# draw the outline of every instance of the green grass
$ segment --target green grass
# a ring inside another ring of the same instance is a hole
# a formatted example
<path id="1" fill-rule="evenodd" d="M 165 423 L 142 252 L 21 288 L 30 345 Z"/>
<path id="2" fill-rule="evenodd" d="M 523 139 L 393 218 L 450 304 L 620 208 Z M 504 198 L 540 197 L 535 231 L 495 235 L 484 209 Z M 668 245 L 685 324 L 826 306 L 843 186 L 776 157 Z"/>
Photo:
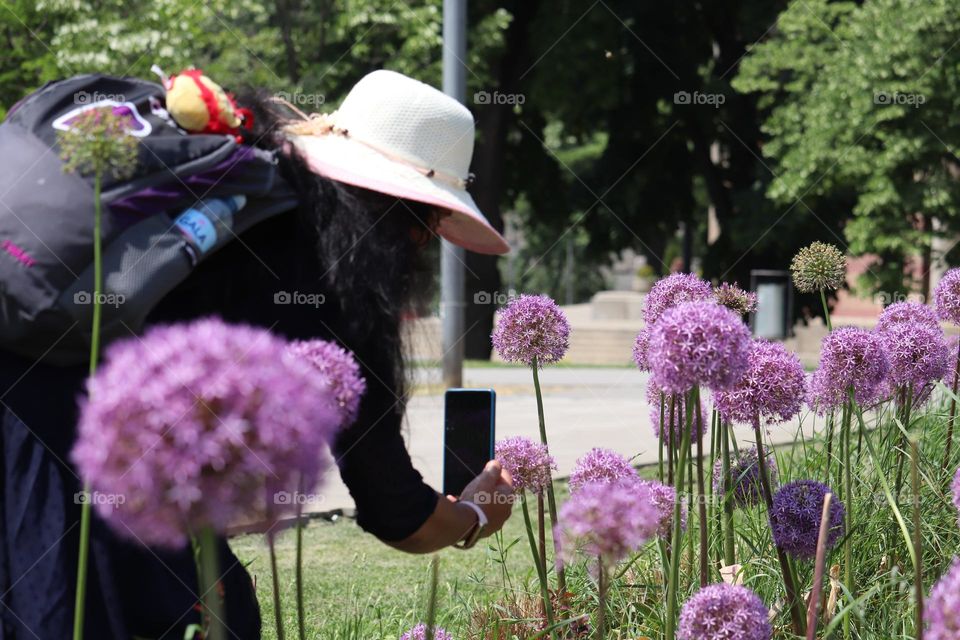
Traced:
<path id="1" fill-rule="evenodd" d="M 322 639 L 393 640 L 425 615 L 430 558 L 405 555 L 385 547 L 347 519 L 335 523 L 314 521 L 306 531 L 306 567 L 309 637 Z M 885 413 L 870 416 L 867 433 L 879 459 L 874 460 L 865 446 L 858 452 L 854 429 L 854 528 L 851 532 L 858 601 L 853 609 L 838 608 L 829 637 L 844 638 L 841 621 L 849 615 L 852 638 L 863 640 L 916 639 L 912 585 L 914 571 L 909 544 L 901 531 L 879 478 L 894 479 L 896 427 Z M 490 539 L 472 551 L 445 550 L 441 555 L 438 621 L 459 640 L 479 638 L 533 638 L 533 633 L 494 632 L 494 625 L 536 612 L 537 587 L 518 507 L 499 540 Z M 918 416 L 909 428 L 920 440 L 922 547 L 925 593 L 946 569 L 951 558 L 960 552 L 960 530 L 948 488 L 957 464 L 942 466 L 946 413 L 941 404 Z M 612 584 L 609 603 L 610 639 L 661 638 L 666 607 L 658 546 L 651 543 L 619 568 L 624 574 Z M 764 508 L 758 507 L 736 513 L 737 561 L 743 565 L 744 581 L 772 608 L 783 601 L 783 589 Z M 798 436 L 792 446 L 776 448 L 780 482 L 805 478 L 824 481 L 825 447 L 821 438 L 803 440 Z M 247 536 L 232 542 L 235 550 L 257 578 L 266 639 L 275 639 L 266 549 L 260 537 Z M 583 562 L 569 568 L 568 590 L 574 594 L 566 618 L 594 614 L 597 592 Z M 279 549 L 287 638 L 296 638 L 293 593 L 293 534 L 288 532 L 280 540 Z M 684 546 L 680 602 L 697 592 L 696 568 L 687 564 Z M 912 535 L 912 495 L 908 483 L 898 503 L 908 531 Z M 812 582 L 812 562 L 796 562 L 800 590 L 806 594 Z M 785 613 L 775 617 L 775 639 L 792 639 Z M 710 560 L 721 556 L 722 537 L 711 531 Z M 843 564 L 842 540 L 828 556 L 827 566 Z M 696 517 L 691 513 L 691 530 L 683 541 L 696 540 Z M 720 581 L 715 562 L 711 582 Z M 822 622 L 817 637 L 825 638 Z M 501 562 L 501 547 L 508 560 Z M 827 481 L 838 491 L 839 483 Z M 644 476 L 656 470 L 645 468 Z"/>

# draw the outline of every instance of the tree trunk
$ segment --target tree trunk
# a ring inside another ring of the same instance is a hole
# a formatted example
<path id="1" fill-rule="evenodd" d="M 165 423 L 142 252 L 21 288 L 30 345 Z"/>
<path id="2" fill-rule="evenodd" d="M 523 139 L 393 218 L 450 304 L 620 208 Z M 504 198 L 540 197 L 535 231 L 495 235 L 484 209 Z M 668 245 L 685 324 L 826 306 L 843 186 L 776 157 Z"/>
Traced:
<path id="1" fill-rule="evenodd" d="M 503 158 L 507 135 L 514 120 L 513 106 L 509 104 L 473 105 L 477 119 L 479 132 L 474 156 L 473 169 L 478 178 L 475 185 L 471 190 L 477 204 L 493 226 L 502 232 L 503 222 L 500 207 L 504 192 Z M 491 351 L 490 337 L 493 327 L 493 317 L 502 284 L 496 256 L 488 256 L 466 252 L 465 294 L 467 303 L 465 315 L 465 357 L 472 359 L 489 359 Z M 491 93 L 495 90 L 503 94 L 510 94 L 519 92 L 519 76 L 529 65 L 528 39 L 530 28 L 539 8 L 540 0 L 517 0 L 507 5 L 513 16 L 505 37 L 504 51 L 495 80 L 496 86 L 482 89 Z M 484 300 L 488 302 L 478 303 L 474 300 Z M 481 297 L 482 292 L 489 294 Z"/>

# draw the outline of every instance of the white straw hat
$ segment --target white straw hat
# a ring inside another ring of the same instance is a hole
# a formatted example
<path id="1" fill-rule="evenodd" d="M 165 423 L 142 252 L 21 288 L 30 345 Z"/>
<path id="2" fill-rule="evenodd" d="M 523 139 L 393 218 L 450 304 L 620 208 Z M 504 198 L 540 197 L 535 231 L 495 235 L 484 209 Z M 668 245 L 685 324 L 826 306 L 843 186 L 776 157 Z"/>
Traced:
<path id="1" fill-rule="evenodd" d="M 286 127 L 288 135 L 314 172 L 334 180 L 399 197 L 434 205 L 452 213 L 440 221 L 437 232 L 448 240 L 471 251 L 487 254 L 501 254 L 509 252 L 509 245 L 489 223 L 467 191 L 471 178 L 469 171 L 474 141 L 474 120 L 468 109 L 452 98 L 426 84 L 392 71 L 379 70 L 366 75 L 351 89 L 338 110 L 330 114 L 313 114 L 309 119 Z"/>

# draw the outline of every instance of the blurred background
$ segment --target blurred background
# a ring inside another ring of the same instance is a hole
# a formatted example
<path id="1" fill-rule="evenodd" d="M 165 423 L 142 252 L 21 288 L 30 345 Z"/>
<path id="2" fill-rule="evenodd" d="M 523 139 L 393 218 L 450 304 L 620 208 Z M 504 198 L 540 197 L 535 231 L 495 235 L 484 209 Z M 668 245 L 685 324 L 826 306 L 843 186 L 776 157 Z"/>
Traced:
<path id="1" fill-rule="evenodd" d="M 852 257 L 848 285 L 835 300 L 837 318 L 851 322 L 874 315 L 881 305 L 909 297 L 925 299 L 945 265 L 955 261 L 959 206 L 960 7 L 947 0 L 876 0 L 868 3 L 818 0 L 728 0 L 724 2 L 638 2 L 634 0 L 522 0 L 468 3 L 467 102 L 477 121 L 473 192 L 479 204 L 516 249 L 502 259 L 467 254 L 466 358 L 488 360 L 495 310 L 517 292 L 546 292 L 566 306 L 575 328 L 571 362 L 627 363 L 643 294 L 658 276 L 681 269 L 752 288 L 778 283 L 796 250 L 816 239 L 837 244 Z M 333 110 L 354 82 L 373 69 L 390 68 L 440 86 L 442 47 L 442 0 L 158 0 L 141 4 L 115 0 L 1 0 L 0 117 L 21 97 L 52 79 L 90 71 L 150 78 L 152 64 L 170 73 L 195 65 L 227 88 L 262 87 L 308 112 Z M 775 307 L 787 334 L 801 340 L 820 304 L 814 299 L 787 300 L 791 288 L 783 285 L 782 298 L 769 286 L 760 309 Z M 412 342 L 422 360 L 436 359 L 437 295 L 416 310 Z"/>

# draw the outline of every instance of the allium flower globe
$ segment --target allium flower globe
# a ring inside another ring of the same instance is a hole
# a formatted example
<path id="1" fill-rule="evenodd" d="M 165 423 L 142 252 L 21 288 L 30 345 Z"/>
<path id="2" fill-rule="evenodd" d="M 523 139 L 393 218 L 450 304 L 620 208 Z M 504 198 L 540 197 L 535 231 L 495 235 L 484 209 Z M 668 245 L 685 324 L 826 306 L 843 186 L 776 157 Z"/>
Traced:
<path id="1" fill-rule="evenodd" d="M 640 489 L 637 482 L 622 482 L 612 484 L 593 482 L 582 486 L 574 492 L 560 510 L 556 538 L 559 542 L 563 561 L 571 561 L 578 550 L 608 566 L 613 565 L 657 535 L 660 524 L 660 511 L 650 500 L 647 492 Z"/>
<path id="2" fill-rule="evenodd" d="M 801 480 L 786 483 L 774 495 L 770 517 L 774 542 L 781 549 L 797 559 L 811 559 L 815 557 L 825 496 L 829 493 L 833 493 L 829 510 L 828 523 L 827 548 L 833 548 L 844 533 L 844 506 L 833 491 L 827 485 L 811 480 Z"/>
<path id="3" fill-rule="evenodd" d="M 535 361 L 540 366 L 557 362 L 563 358 L 569 346 L 570 327 L 565 315 L 552 299 L 544 295 L 535 296 L 521 295 L 500 312 L 499 319 L 492 335 L 493 346 L 504 361 L 522 363 L 530 366 Z"/>
<path id="4" fill-rule="evenodd" d="M 667 309 L 653 328 L 650 339 L 649 356 L 653 381 L 656 385 L 669 392 L 683 393 L 700 384 L 716 391 L 732 387 L 748 369 L 752 341 L 749 330 L 736 313 L 713 302 L 689 302 Z"/>
<path id="5" fill-rule="evenodd" d="M 647 387 L 647 400 L 650 406 L 650 419 L 654 435 L 658 438 L 662 437 L 661 418 L 661 397 L 663 401 L 663 409 L 662 422 L 667 431 L 665 444 L 672 446 L 675 438 L 677 444 L 681 443 L 683 431 L 686 427 L 686 396 L 678 393 L 673 400 L 673 411 L 671 423 L 671 396 L 657 387 L 655 381 L 649 380 Z M 695 415 L 692 421 L 691 442 L 697 441 L 697 428 L 699 424 L 699 435 L 705 435 L 709 422 L 708 410 L 706 402 L 701 394 L 700 411 L 700 419 L 698 423 Z"/>
<path id="6" fill-rule="evenodd" d="M 551 482 L 551 470 L 556 469 L 556 463 L 553 457 L 549 454 L 547 446 L 524 437 L 517 436 L 505 439 L 497 442 L 495 448 L 495 457 L 512 477 L 514 489 L 518 492 L 528 490 L 536 494 L 542 493 Z"/>
<path id="7" fill-rule="evenodd" d="M 841 406 L 847 401 L 849 388 L 853 387 L 856 401 L 862 405 L 871 404 L 884 392 L 884 381 L 889 371 L 889 364 L 882 341 L 878 335 L 859 328 L 843 327 L 833 331 L 822 341 L 820 364 L 810 383 L 810 394 L 811 402 L 821 414 Z"/>
<path id="8" fill-rule="evenodd" d="M 675 488 L 654 480 L 637 480 L 638 493 L 641 497 L 640 499 L 649 501 L 658 511 L 658 524 L 657 533 L 661 538 L 669 539 L 672 533 L 673 521 L 677 497 Z M 681 527 L 685 529 L 687 520 L 687 504 L 681 503 Z"/>
<path id="9" fill-rule="evenodd" d="M 875 330 L 881 332 L 899 324 L 925 325 L 939 330 L 940 326 L 935 310 L 929 306 L 918 302 L 904 301 L 894 303 L 886 307 L 879 316 Z"/>
<path id="10" fill-rule="evenodd" d="M 758 453 L 755 447 L 740 450 L 739 454 L 731 457 L 728 482 L 724 483 L 723 470 L 723 460 L 719 459 L 715 462 L 713 472 L 713 482 L 714 492 L 721 497 L 730 491 L 735 508 L 747 508 L 760 504 L 763 499 Z M 767 453 L 766 466 L 771 484 L 776 484 L 778 473 L 775 457 L 771 453 Z"/>
<path id="11" fill-rule="evenodd" d="M 646 326 L 653 326 L 666 310 L 686 302 L 703 301 L 712 299 L 713 291 L 710 283 L 693 274 L 675 273 L 657 281 L 645 298 L 643 315 Z"/>
<path id="12" fill-rule="evenodd" d="M 747 371 L 732 388 L 717 391 L 714 396 L 715 406 L 726 420 L 750 424 L 778 424 L 789 420 L 798 415 L 806 395 L 806 374 L 798 357 L 786 349 L 782 344 L 757 339 L 752 344 Z"/>
<path id="13" fill-rule="evenodd" d="M 801 293 L 811 293 L 823 290 L 835 290 L 840 288 L 844 285 L 846 277 L 846 257 L 838 248 L 833 245 L 820 242 L 815 242 L 797 252 L 792 260 L 790 268 L 795 286 Z"/>
<path id="14" fill-rule="evenodd" d="M 425 623 L 420 623 L 400 636 L 400 640 L 430 640 L 427 636 L 428 631 Z M 434 629 L 434 636 L 432 640 L 453 640 L 453 636 L 443 629 L 435 626 Z"/>
<path id="15" fill-rule="evenodd" d="M 83 478 L 96 492 L 124 497 L 121 505 L 97 504 L 98 513 L 121 535 L 153 546 L 178 547 L 186 543 L 189 532 L 209 528 L 221 532 L 245 516 L 272 519 L 293 508 L 289 501 L 276 501 L 275 492 L 297 490 L 302 473 L 304 487 L 314 487 L 324 466 L 321 451 L 341 422 L 325 378 L 309 364 L 288 354 L 287 343 L 264 329 L 226 324 L 214 318 L 184 324 L 151 328 L 140 338 L 113 343 L 106 351 L 103 365 L 87 385 L 89 399 L 82 402 L 77 441 L 71 456 Z"/>
<path id="16" fill-rule="evenodd" d="M 937 315 L 941 320 L 948 321 L 955 325 L 960 325 L 960 268 L 955 268 L 947 271 L 940 280 L 934 292 L 934 299 Z"/>
<path id="17" fill-rule="evenodd" d="M 366 382 L 361 373 L 360 368 L 351 352 L 330 341 L 317 339 L 308 341 L 294 341 L 287 347 L 291 355 L 304 359 L 315 367 L 326 379 L 331 388 L 342 422 L 341 426 L 345 427 L 354 423 L 357 417 L 361 400 L 366 390 Z"/>
<path id="18" fill-rule="evenodd" d="M 588 483 L 599 483 L 608 484 L 636 480 L 638 477 L 636 472 L 625 457 L 609 449 L 594 448 L 578 459 L 568 481 L 571 492 L 575 492 Z"/>
<path id="19" fill-rule="evenodd" d="M 634 345 L 632 351 L 633 359 L 637 367 L 642 371 L 649 371 L 648 350 L 649 346 L 650 330 L 647 325 L 636 335 Z"/>
<path id="20" fill-rule="evenodd" d="M 960 636 L 960 558 L 955 558 L 950 568 L 933 587 L 925 603 L 924 614 L 927 630 L 924 636 L 925 640 L 957 640 Z"/>
<path id="21" fill-rule="evenodd" d="M 714 297 L 717 303 L 728 308 L 741 315 L 745 315 L 756 311 L 758 300 L 756 293 L 746 291 L 738 287 L 735 283 L 731 284 L 725 282 L 714 289 Z"/>
<path id="22" fill-rule="evenodd" d="M 677 635 L 680 640 L 770 640 L 773 632 L 767 608 L 759 597 L 750 589 L 741 585 L 713 584 L 702 588 L 684 604 L 680 614 L 680 621 Z"/>
<path id="23" fill-rule="evenodd" d="M 933 382 L 940 379 L 947 373 L 949 352 L 946 340 L 940 328 L 918 323 L 914 324 L 903 323 L 890 326 L 878 334 L 886 354 L 889 365 L 888 378 L 891 385 L 896 388 L 904 388 L 911 387 L 916 394 Z"/>

